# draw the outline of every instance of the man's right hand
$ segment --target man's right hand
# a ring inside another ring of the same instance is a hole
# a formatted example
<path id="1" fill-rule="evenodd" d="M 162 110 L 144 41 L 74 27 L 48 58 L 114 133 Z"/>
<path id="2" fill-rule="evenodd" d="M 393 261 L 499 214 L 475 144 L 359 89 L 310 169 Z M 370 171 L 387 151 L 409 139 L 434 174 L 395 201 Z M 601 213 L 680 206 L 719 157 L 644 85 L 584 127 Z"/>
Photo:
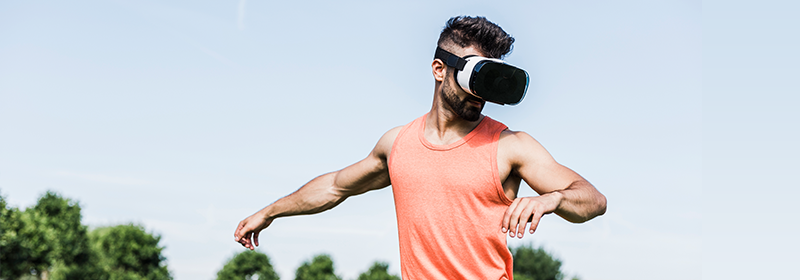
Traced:
<path id="1" fill-rule="evenodd" d="M 250 250 L 254 250 L 256 246 L 259 246 L 258 236 L 261 231 L 272 223 L 273 219 L 267 217 L 259 211 L 240 222 L 234 234 L 235 240 Z"/>

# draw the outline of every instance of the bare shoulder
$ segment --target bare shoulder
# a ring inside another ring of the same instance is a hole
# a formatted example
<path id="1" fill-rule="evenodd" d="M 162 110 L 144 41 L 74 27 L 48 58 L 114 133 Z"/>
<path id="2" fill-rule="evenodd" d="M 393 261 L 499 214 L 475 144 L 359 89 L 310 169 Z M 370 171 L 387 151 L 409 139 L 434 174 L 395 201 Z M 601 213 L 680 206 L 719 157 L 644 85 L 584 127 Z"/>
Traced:
<path id="1" fill-rule="evenodd" d="M 534 138 L 527 133 L 523 131 L 514 131 L 509 129 L 505 129 L 507 130 L 502 131 L 500 138 L 501 142 L 505 141 L 507 145 L 508 144 L 515 144 L 520 141 L 536 141 Z"/>
<path id="2" fill-rule="evenodd" d="M 530 163 L 533 161 L 541 163 L 553 160 L 551 155 L 547 151 L 539 142 L 526 132 L 522 131 L 505 130 L 500 135 L 498 151 L 499 155 L 511 161 L 512 165 L 518 165 L 526 162 Z"/>
<path id="3" fill-rule="evenodd" d="M 523 131 L 513 131 L 507 129 L 501 133 L 499 141 L 499 145 L 503 148 L 509 148 L 514 150 L 518 150 L 520 149 L 524 150 L 535 149 L 539 148 L 543 149 L 540 143 L 530 135 Z"/>
<path id="4" fill-rule="evenodd" d="M 393 145 L 395 140 L 400 132 L 404 126 L 399 126 L 389 130 L 385 133 L 383 135 L 378 142 L 373 150 L 373 154 L 384 160 L 388 159 Z"/>

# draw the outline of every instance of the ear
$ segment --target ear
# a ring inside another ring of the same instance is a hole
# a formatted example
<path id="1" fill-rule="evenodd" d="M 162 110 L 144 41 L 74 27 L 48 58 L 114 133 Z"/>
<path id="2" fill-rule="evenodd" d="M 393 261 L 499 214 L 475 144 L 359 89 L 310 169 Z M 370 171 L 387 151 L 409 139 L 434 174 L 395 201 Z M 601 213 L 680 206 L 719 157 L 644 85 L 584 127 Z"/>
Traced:
<path id="1" fill-rule="evenodd" d="M 432 73 L 436 82 L 443 82 L 444 79 L 446 74 L 446 70 L 445 69 L 447 68 L 443 61 L 439 59 L 434 59 L 431 66 L 432 68 Z"/>

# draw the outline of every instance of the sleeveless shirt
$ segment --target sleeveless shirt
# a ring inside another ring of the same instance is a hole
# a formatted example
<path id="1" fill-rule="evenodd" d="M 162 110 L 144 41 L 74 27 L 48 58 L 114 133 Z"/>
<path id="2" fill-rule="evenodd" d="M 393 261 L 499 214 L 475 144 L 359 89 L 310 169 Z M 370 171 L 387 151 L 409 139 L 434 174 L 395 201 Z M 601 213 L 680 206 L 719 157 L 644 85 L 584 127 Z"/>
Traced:
<path id="1" fill-rule="evenodd" d="M 394 142 L 388 163 L 395 203 L 398 226 L 402 276 L 404 280 L 461 279 L 512 279 L 512 256 L 507 247 L 505 234 L 500 231 L 500 224 L 504 213 L 511 202 L 504 193 L 497 168 L 497 150 L 500 133 L 508 127 L 486 116 L 481 123 L 460 140 L 448 145 L 435 145 L 426 140 L 424 134 L 426 114 L 403 127 Z"/>

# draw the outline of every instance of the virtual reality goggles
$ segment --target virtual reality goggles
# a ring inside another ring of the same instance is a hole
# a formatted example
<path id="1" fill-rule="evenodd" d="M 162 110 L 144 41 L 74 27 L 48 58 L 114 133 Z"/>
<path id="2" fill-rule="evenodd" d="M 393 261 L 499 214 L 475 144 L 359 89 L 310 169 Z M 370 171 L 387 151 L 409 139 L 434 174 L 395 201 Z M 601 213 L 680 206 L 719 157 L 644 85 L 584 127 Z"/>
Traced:
<path id="1" fill-rule="evenodd" d="M 489 58 L 477 56 L 467 56 L 463 58 L 437 47 L 435 57 L 442 60 L 445 64 L 458 70 L 455 74 L 456 80 L 462 89 L 475 95 L 487 101 L 503 105 L 508 104 L 513 105 L 521 102 L 524 97 L 528 87 L 529 79 L 527 72 L 519 68 L 509 64 L 499 59 Z"/>

